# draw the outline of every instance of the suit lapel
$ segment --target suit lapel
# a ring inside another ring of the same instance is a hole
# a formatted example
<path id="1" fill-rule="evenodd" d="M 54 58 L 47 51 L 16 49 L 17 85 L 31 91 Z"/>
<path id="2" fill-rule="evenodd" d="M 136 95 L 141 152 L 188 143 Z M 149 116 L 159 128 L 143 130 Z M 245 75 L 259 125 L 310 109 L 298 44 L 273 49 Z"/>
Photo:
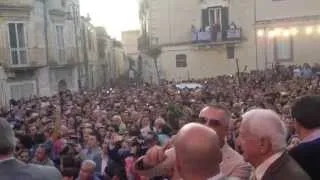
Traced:
<path id="1" fill-rule="evenodd" d="M 268 168 L 263 177 L 262 180 L 267 180 L 272 179 L 272 174 L 273 174 L 278 171 L 282 169 L 280 168 L 289 160 L 289 156 L 287 152 L 284 152 L 274 163 L 273 162 L 269 168 Z"/>

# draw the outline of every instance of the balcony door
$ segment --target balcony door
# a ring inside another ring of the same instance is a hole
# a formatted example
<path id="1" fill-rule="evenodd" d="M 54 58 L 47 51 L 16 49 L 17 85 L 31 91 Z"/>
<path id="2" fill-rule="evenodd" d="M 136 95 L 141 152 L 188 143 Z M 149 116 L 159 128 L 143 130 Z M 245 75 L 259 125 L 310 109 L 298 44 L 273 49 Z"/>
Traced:
<path id="1" fill-rule="evenodd" d="M 209 24 L 210 26 L 214 25 L 218 25 L 218 32 L 221 32 L 222 30 L 222 8 L 220 7 L 212 7 L 214 8 L 209 8 L 208 10 L 209 20 Z"/>
<path id="2" fill-rule="evenodd" d="M 27 64 L 27 53 L 25 33 L 25 28 L 23 23 L 10 23 L 8 24 L 9 32 L 10 52 L 11 56 L 11 64 L 14 65 L 23 65 Z"/>
<path id="3" fill-rule="evenodd" d="M 205 30 L 209 25 L 210 27 L 213 25 L 218 25 L 217 31 L 220 32 L 221 32 L 223 38 L 225 39 L 226 35 L 226 32 L 229 26 L 229 11 L 228 7 L 216 6 L 218 7 L 209 7 L 205 9 L 202 9 L 202 29 Z"/>
<path id="4" fill-rule="evenodd" d="M 65 52 L 64 35 L 64 29 L 62 25 L 57 25 L 56 28 L 56 45 L 58 57 L 58 62 L 61 63 L 65 63 L 66 60 L 65 56 Z"/>

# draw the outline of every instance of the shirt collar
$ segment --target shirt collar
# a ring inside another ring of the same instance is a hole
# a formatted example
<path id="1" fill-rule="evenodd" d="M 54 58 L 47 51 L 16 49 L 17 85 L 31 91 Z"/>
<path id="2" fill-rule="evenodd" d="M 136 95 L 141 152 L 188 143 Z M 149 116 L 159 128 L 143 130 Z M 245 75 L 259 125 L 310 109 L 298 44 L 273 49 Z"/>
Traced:
<path id="1" fill-rule="evenodd" d="M 0 164 L 1 164 L 7 161 L 15 159 L 12 155 L 11 157 L 5 158 L 0 160 Z"/>
<path id="2" fill-rule="evenodd" d="M 303 139 L 302 142 L 303 143 L 304 143 L 316 140 L 316 139 L 320 138 L 320 128 L 316 130 L 308 136 Z"/>
<path id="3" fill-rule="evenodd" d="M 254 176 L 255 174 L 257 180 L 262 180 L 262 178 L 267 170 L 271 165 L 273 163 L 284 153 L 284 151 L 280 151 L 282 152 L 279 152 L 275 154 L 270 157 L 257 167 L 254 173 Z"/>

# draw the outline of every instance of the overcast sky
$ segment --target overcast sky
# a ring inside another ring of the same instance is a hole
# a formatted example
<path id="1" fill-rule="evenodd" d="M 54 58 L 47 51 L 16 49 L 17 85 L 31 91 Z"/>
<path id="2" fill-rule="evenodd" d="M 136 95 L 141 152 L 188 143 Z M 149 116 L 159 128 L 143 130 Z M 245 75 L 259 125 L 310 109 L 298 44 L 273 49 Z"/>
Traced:
<path id="1" fill-rule="evenodd" d="M 130 30 L 139 29 L 138 7 L 137 0 L 80 0 L 81 15 L 87 16 L 85 15 L 89 12 L 93 24 L 97 26 L 103 26 L 107 29 L 108 34 L 120 40 L 122 31 Z"/>

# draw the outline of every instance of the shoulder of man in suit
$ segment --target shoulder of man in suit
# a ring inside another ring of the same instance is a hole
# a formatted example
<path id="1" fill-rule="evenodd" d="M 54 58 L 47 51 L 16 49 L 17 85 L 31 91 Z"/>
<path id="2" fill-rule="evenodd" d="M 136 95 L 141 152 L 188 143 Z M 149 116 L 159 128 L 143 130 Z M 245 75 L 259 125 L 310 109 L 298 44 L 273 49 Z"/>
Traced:
<path id="1" fill-rule="evenodd" d="M 46 166 L 33 164 L 28 164 L 28 167 L 32 169 L 33 170 L 39 170 L 39 172 L 48 172 L 56 174 L 56 173 L 59 174 L 60 174 L 59 170 L 55 167 L 50 166 Z"/>

